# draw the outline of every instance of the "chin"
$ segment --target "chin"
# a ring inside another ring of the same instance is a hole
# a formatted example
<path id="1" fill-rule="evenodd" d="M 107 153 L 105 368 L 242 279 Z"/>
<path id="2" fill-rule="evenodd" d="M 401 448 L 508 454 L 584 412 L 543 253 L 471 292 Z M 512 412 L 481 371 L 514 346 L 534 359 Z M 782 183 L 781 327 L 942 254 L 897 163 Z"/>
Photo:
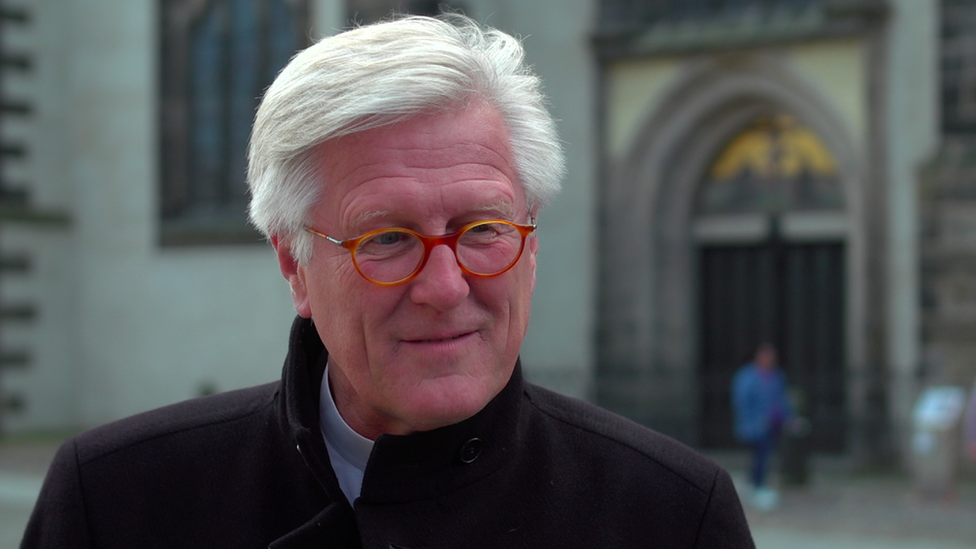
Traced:
<path id="1" fill-rule="evenodd" d="M 469 377 L 466 383 L 449 382 L 441 384 L 435 391 L 424 391 L 416 396 L 422 397 L 415 401 L 415 412 L 413 416 L 417 418 L 416 425 L 426 425 L 427 427 L 418 430 L 428 430 L 453 424 L 466 420 L 481 411 L 504 387 L 505 383 L 498 384 L 493 381 L 486 387 L 486 381 L 477 382 L 473 388 Z"/>

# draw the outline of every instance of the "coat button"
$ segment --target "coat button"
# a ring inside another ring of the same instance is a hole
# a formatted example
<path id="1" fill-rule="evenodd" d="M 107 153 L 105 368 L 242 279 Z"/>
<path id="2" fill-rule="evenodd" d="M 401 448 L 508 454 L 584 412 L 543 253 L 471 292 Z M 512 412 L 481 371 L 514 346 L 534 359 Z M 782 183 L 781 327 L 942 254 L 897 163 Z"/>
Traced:
<path id="1" fill-rule="evenodd" d="M 481 454 L 483 447 L 483 443 L 481 439 L 477 438 L 472 438 L 463 445 L 460 451 L 460 458 L 463 463 L 469 464 L 475 461 Z"/>

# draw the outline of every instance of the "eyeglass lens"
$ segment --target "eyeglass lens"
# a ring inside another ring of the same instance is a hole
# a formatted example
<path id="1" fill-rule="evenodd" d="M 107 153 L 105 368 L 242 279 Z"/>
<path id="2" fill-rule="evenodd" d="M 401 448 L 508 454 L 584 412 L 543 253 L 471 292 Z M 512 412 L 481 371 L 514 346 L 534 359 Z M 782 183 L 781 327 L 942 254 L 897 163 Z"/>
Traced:
<path id="1" fill-rule="evenodd" d="M 354 251 L 353 258 L 362 274 L 373 281 L 384 283 L 396 282 L 411 276 L 424 260 L 425 252 L 424 244 L 415 234 L 394 228 L 376 234 L 362 241 Z M 469 227 L 458 237 L 455 252 L 460 265 L 473 274 L 488 276 L 503 272 L 518 258 L 523 238 L 517 227 L 504 223 L 487 222 Z"/>

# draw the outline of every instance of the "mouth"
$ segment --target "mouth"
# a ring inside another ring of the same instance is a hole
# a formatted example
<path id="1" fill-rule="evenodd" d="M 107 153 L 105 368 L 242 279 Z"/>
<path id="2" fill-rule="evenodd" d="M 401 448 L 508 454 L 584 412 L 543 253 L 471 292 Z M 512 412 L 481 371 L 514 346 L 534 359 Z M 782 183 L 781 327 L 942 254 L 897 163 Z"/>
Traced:
<path id="1" fill-rule="evenodd" d="M 464 334 L 460 335 L 454 336 L 453 337 L 434 339 L 424 339 L 410 341 L 416 343 L 435 343 L 451 341 L 461 338 Z"/>
<path id="2" fill-rule="evenodd" d="M 406 343 L 417 344 L 425 344 L 448 343 L 469 336 L 473 332 L 466 332 L 456 335 L 443 337 L 423 338 L 411 339 L 405 340 Z"/>

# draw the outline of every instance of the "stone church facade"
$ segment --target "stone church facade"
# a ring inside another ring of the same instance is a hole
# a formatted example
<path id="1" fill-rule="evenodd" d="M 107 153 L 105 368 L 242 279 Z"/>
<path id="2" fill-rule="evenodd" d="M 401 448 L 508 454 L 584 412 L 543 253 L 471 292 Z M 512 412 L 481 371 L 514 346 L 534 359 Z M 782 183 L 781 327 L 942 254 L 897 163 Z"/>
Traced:
<path id="1" fill-rule="evenodd" d="M 541 75 L 568 152 L 569 173 L 562 196 L 540 217 L 540 257 L 532 326 L 522 356 L 529 379 L 586 398 L 702 448 L 732 447 L 727 395 L 729 377 L 761 341 L 777 345 L 799 406 L 812 422 L 815 449 L 865 462 L 888 462 L 905 453 L 912 404 L 920 388 L 929 383 L 968 384 L 976 376 L 973 160 L 973 58 L 966 46 L 976 30 L 973 3 L 960 0 L 567 0 L 557 1 L 479 0 L 440 2 L 373 0 L 35 0 L 4 9 L 0 46 L 31 60 L 0 78 L 0 134 L 25 154 L 4 154 L 0 260 L 0 391 L 8 404 L 0 418 L 5 433 L 85 427 L 194 395 L 275 379 L 292 311 L 270 252 L 243 223 L 235 153 L 257 86 L 288 47 L 391 10 L 433 14 L 441 3 L 524 38 L 528 59 Z M 236 67 L 217 54 L 258 43 L 238 36 L 272 36 L 260 70 Z M 225 112 L 208 107 L 207 98 L 232 97 Z M 217 67 L 236 77 L 212 78 Z"/>

